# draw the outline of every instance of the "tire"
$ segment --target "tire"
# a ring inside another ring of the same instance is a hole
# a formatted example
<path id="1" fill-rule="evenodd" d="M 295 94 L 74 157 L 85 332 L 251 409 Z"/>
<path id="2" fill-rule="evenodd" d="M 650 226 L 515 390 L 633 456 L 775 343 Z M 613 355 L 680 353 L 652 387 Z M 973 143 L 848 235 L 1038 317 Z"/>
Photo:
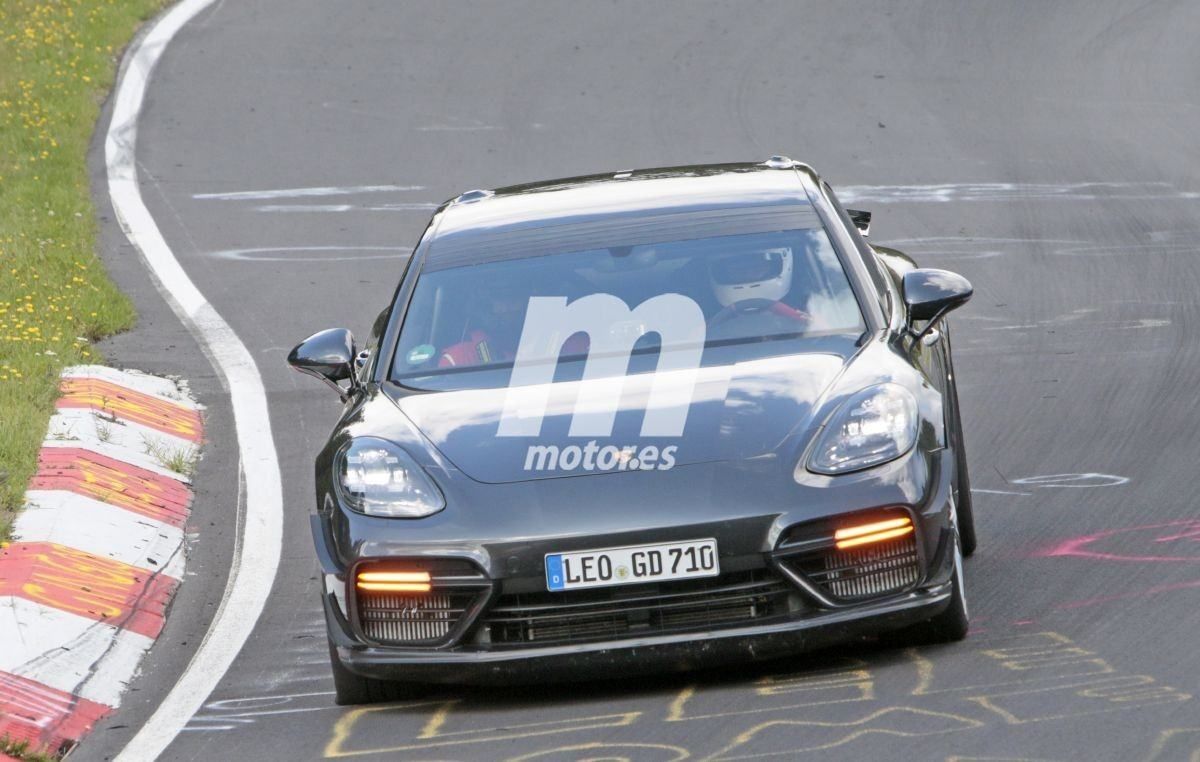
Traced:
<path id="1" fill-rule="evenodd" d="M 973 505 L 968 468 L 956 382 L 951 381 L 953 414 L 952 444 L 955 460 L 955 474 L 953 484 L 953 492 L 958 514 L 959 533 L 961 538 L 963 555 L 967 557 L 973 555 L 977 547 L 977 537 L 973 511 Z"/>
<path id="2" fill-rule="evenodd" d="M 332 642 L 328 645 L 335 690 L 335 703 L 341 706 L 387 702 L 412 698 L 420 694 L 420 686 L 404 682 L 388 681 L 365 677 L 352 672 L 343 665 Z"/>
<path id="3" fill-rule="evenodd" d="M 966 598 L 963 570 L 964 566 L 964 557 L 961 538 L 955 530 L 954 551 L 954 567 L 952 573 L 952 592 L 950 604 L 947 608 L 930 619 L 912 626 L 901 631 L 902 639 L 909 644 L 922 645 L 960 641 L 966 637 L 969 627 L 969 611 Z"/>

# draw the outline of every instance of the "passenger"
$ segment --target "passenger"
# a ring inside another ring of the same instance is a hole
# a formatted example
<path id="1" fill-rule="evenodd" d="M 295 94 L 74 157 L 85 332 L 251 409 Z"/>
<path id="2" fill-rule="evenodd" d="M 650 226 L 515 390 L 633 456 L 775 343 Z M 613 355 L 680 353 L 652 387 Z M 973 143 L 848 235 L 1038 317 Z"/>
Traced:
<path id="1" fill-rule="evenodd" d="M 512 361 L 515 357 L 529 296 L 510 284 L 493 287 L 481 307 L 473 311 L 468 320 L 468 329 L 463 340 L 442 349 L 438 357 L 438 368 L 479 366 Z"/>
<path id="2" fill-rule="evenodd" d="M 472 327 L 466 332 L 464 340 L 442 349 L 438 357 L 438 368 L 470 367 L 512 362 L 515 358 L 520 342 L 527 306 L 532 296 L 527 289 L 509 285 L 494 287 L 482 309 L 472 316 L 468 323 Z M 566 340 L 563 350 L 567 355 L 586 354 L 590 343 L 585 334 L 576 334 Z"/>

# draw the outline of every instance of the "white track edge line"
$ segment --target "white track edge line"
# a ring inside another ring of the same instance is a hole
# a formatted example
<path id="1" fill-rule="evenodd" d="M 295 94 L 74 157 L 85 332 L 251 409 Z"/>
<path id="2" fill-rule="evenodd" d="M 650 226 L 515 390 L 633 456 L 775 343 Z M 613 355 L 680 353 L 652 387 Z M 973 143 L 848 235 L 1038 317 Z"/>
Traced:
<path id="1" fill-rule="evenodd" d="M 230 393 L 244 490 L 243 521 L 231 564 L 229 577 L 218 611 L 203 640 L 185 670 L 151 716 L 116 758 L 121 762 L 139 762 L 161 756 L 224 675 L 250 635 L 266 603 L 279 564 L 282 536 L 282 497 L 280 472 L 271 430 L 265 388 L 251 353 L 196 287 L 171 251 L 143 200 L 138 183 L 135 152 L 138 120 L 150 77 L 167 45 L 182 26 L 211 5 L 215 0 L 184 0 L 161 16 L 127 51 L 116 87 L 112 116 L 104 144 L 110 200 L 125 234 L 144 259 L 158 287 L 180 320 L 197 337 Z"/>

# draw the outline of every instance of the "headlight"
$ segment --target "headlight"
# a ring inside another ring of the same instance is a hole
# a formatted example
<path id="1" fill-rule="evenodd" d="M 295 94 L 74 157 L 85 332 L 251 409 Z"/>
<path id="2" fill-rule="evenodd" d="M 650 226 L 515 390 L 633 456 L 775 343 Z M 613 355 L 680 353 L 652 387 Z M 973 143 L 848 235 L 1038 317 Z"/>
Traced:
<path id="1" fill-rule="evenodd" d="M 890 461 L 906 453 L 916 443 L 918 423 L 916 400 L 909 391 L 898 385 L 887 383 L 865 389 L 852 396 L 832 417 L 822 432 L 807 464 L 808 470 L 822 474 L 834 475 L 862 469 Z"/>
<path id="2" fill-rule="evenodd" d="M 336 476 L 343 497 L 352 509 L 368 515 L 384 517 L 413 518 L 425 517 L 444 509 L 445 501 L 438 489 L 417 463 L 403 450 L 393 443 L 374 437 L 360 437 L 354 439 L 340 454 L 336 462 Z"/>

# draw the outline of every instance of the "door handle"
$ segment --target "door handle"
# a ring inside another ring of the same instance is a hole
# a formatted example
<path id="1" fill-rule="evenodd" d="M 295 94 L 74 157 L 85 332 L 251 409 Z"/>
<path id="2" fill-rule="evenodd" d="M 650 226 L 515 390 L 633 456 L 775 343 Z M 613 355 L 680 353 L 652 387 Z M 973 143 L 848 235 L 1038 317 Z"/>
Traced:
<path id="1" fill-rule="evenodd" d="M 922 339 L 922 344 L 925 346 L 933 346 L 941 339 L 941 333 L 935 328 L 930 330 Z"/>

